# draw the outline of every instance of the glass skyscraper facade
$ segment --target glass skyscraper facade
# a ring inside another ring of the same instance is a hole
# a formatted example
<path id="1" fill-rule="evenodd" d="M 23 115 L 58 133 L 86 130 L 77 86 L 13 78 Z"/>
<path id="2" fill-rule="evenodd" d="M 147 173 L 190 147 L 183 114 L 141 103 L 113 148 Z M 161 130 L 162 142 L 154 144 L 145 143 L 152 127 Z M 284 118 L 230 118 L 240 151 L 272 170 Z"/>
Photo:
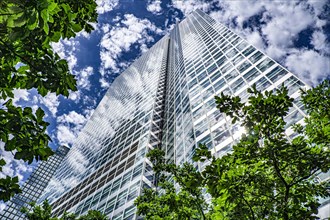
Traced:
<path id="1" fill-rule="evenodd" d="M 70 149 L 64 146 L 60 146 L 56 151 L 54 155 L 48 158 L 48 160 L 40 162 L 36 168 L 21 188 L 22 192 L 20 194 L 16 194 L 6 205 L 6 207 L 0 214 L 0 220 L 15 220 L 24 219 L 24 214 L 19 211 L 24 207 L 29 208 L 29 203 L 36 202 L 48 184 L 49 181 L 55 172 L 60 163 Z"/>
<path id="2" fill-rule="evenodd" d="M 151 162 L 145 157 L 146 151 L 159 146 L 165 151 L 167 160 L 179 164 L 187 161 L 191 162 L 196 147 L 200 143 L 205 143 L 214 155 L 221 156 L 229 152 L 243 132 L 241 127 L 237 124 L 232 125 L 230 119 L 218 111 L 213 97 L 222 93 L 240 96 L 244 100 L 248 99 L 247 88 L 255 84 L 259 90 L 269 91 L 279 87 L 283 84 L 289 88 L 289 94 L 295 101 L 286 119 L 289 126 L 300 121 L 306 116 L 300 100 L 299 88 L 308 88 L 308 86 L 287 70 L 223 25 L 218 23 L 198 9 L 189 15 L 172 30 L 169 35 L 164 37 L 123 72 L 112 84 L 92 116 L 79 135 L 72 148 L 61 164 L 38 202 L 48 199 L 53 206 L 54 215 L 59 216 L 66 212 L 71 212 L 81 216 L 91 209 L 96 209 L 104 213 L 111 219 L 136 219 L 134 200 L 141 192 L 143 187 L 153 187 L 153 178 Z M 295 134 L 288 127 L 286 135 L 290 138 Z M 197 164 L 201 170 L 204 164 Z"/>

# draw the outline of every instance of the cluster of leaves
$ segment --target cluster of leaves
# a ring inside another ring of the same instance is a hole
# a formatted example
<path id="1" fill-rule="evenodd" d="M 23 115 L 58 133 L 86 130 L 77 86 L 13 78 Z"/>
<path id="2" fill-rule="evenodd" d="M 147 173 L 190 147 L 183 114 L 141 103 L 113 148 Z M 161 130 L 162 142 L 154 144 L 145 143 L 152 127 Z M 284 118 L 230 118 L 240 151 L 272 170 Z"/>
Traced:
<path id="1" fill-rule="evenodd" d="M 11 99 L 4 104 L 7 109 L 0 109 L 0 138 L 4 143 L 4 150 L 13 152 L 15 159 L 21 159 L 30 163 L 31 163 L 35 157 L 38 160 L 46 160 L 48 156 L 53 154 L 53 151 L 47 146 L 50 139 L 48 135 L 45 133 L 48 123 L 43 121 L 44 112 L 39 108 L 37 109 L 36 114 L 33 114 L 31 108 L 27 107 L 23 109 L 12 104 L 12 100 Z M 6 176 L 5 178 L 0 179 L 0 200 L 8 201 L 14 194 L 21 192 L 18 185 L 18 178 Z M 4 159 L 0 159 L 0 172 L 6 163 Z"/>
<path id="2" fill-rule="evenodd" d="M 107 220 L 107 216 L 98 211 L 94 210 L 89 210 L 87 214 L 79 217 L 76 217 L 74 214 L 66 213 L 61 217 L 60 218 L 54 217 L 53 218 L 51 213 L 52 211 L 51 205 L 47 202 L 49 201 L 45 200 L 42 205 L 39 206 L 34 203 L 31 203 L 30 211 L 25 207 L 21 209 L 22 213 L 24 213 L 27 220 Z"/>
<path id="3" fill-rule="evenodd" d="M 185 163 L 181 168 L 172 164 L 165 164 L 164 152 L 156 148 L 148 152 L 147 156 L 153 165 L 154 175 L 154 181 L 155 189 L 143 188 L 143 195 L 139 196 L 135 201 L 138 210 L 137 214 L 142 216 L 146 219 L 205 219 L 205 212 L 207 205 L 203 198 L 202 189 L 200 185 L 201 179 L 200 173 L 191 164 Z M 174 184 L 175 183 L 179 184 L 179 188 Z"/>
<path id="4" fill-rule="evenodd" d="M 183 189 L 190 187 L 196 190 L 205 187 L 206 191 L 212 198 L 212 206 L 205 217 L 212 219 L 318 219 L 317 215 L 319 205 L 318 198 L 325 198 L 330 196 L 329 183 L 315 181 L 316 175 L 320 172 L 328 172 L 330 168 L 330 122 L 329 118 L 330 110 L 330 82 L 326 80 L 317 87 L 307 91 L 302 91 L 301 98 L 304 108 L 309 115 L 304 121 L 305 125 L 292 125 L 296 135 L 292 140 L 288 139 L 285 133 L 287 128 L 285 118 L 293 104 L 293 99 L 289 97 L 287 88 L 283 87 L 275 91 L 262 93 L 256 90 L 255 86 L 247 90 L 250 95 L 247 103 L 241 103 L 240 97 L 232 97 L 222 94 L 216 98 L 217 106 L 221 112 L 231 117 L 234 123 L 240 123 L 245 132 L 239 141 L 234 145 L 231 153 L 219 158 L 213 157 L 207 147 L 201 144 L 192 159 L 197 162 L 208 162 L 203 171 L 185 169 L 185 173 L 179 173 L 182 178 L 187 178 L 185 182 L 180 182 L 180 179 L 175 179 Z M 143 195 L 136 202 L 138 209 L 138 214 L 147 215 L 140 208 Z M 179 167 L 172 165 L 177 169 L 183 169 L 186 165 Z M 194 195 L 191 190 L 187 190 L 190 196 Z M 166 197 L 166 193 L 160 196 Z"/>
<path id="5" fill-rule="evenodd" d="M 39 108 L 34 114 L 31 109 L 14 106 L 12 101 L 14 89 L 30 89 L 35 88 L 43 96 L 50 92 L 60 95 L 69 96 L 69 90 L 76 91 L 76 80 L 69 70 L 67 61 L 60 58 L 58 54 L 54 52 L 51 46 L 51 42 L 57 42 L 61 39 L 68 39 L 75 36 L 77 32 L 84 30 L 89 33 L 93 29 L 90 23 L 97 21 L 96 4 L 94 0 L 1 0 L 0 5 L 0 99 L 5 100 L 1 103 L 0 112 L 0 141 L 5 143 L 4 149 L 13 153 L 16 159 L 21 159 L 30 163 L 34 160 L 45 160 L 53 153 L 48 146 L 50 139 L 46 132 L 47 122 L 43 121 L 44 111 Z M 7 177 L 0 180 L 0 200 L 7 201 L 13 194 L 20 192 L 16 178 Z M 0 167 L 5 166 L 5 161 L 0 158 Z"/>

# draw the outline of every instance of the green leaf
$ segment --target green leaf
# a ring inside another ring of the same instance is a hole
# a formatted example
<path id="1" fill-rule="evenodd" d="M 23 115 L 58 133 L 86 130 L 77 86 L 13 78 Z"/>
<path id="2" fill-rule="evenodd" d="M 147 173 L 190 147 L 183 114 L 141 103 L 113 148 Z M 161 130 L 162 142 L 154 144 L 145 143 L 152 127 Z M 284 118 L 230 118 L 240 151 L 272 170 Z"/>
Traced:
<path id="1" fill-rule="evenodd" d="M 69 5 L 67 4 L 62 3 L 61 6 L 64 10 L 66 14 L 71 13 L 71 9 Z"/>
<path id="2" fill-rule="evenodd" d="M 43 28 L 44 31 L 48 36 L 49 32 L 49 27 L 47 22 L 45 22 Z"/>
<path id="3" fill-rule="evenodd" d="M 29 30 L 33 30 L 38 26 L 39 20 L 39 13 L 40 12 L 36 11 L 34 12 L 33 12 L 29 20 L 28 24 L 28 28 Z"/>
<path id="4" fill-rule="evenodd" d="M 4 166 L 5 164 L 6 166 L 6 161 L 4 159 L 0 159 L 0 167 Z"/>
<path id="5" fill-rule="evenodd" d="M 39 122 L 41 122 L 42 121 L 45 114 L 43 110 L 39 107 L 36 112 L 37 120 Z"/>
<path id="6" fill-rule="evenodd" d="M 46 23 L 49 21 L 49 11 L 47 9 L 43 9 L 41 12 L 41 16 L 45 24 Z"/>
<path id="7" fill-rule="evenodd" d="M 20 13 L 20 16 L 15 19 L 14 22 L 14 27 L 21 27 L 26 24 L 27 20 L 24 13 Z"/>
<path id="8" fill-rule="evenodd" d="M 48 12 L 52 12 L 57 6 L 57 3 L 53 2 L 51 2 L 48 7 Z"/>
<path id="9" fill-rule="evenodd" d="M 51 38 L 52 41 L 57 42 L 59 41 L 61 37 L 61 33 L 59 32 L 55 32 Z"/>
<path id="10" fill-rule="evenodd" d="M 78 32 L 82 30 L 82 27 L 78 24 L 72 24 L 72 29 L 76 32 Z"/>

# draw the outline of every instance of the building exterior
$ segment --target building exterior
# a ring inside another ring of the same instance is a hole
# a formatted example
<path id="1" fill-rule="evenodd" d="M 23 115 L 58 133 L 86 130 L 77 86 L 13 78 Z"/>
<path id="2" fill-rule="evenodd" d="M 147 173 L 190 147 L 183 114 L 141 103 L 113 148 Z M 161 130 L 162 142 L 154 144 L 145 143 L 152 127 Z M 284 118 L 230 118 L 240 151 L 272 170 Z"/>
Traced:
<path id="1" fill-rule="evenodd" d="M 49 157 L 47 161 L 42 161 L 33 172 L 21 188 L 22 193 L 16 195 L 8 202 L 6 207 L 0 214 L 0 220 L 13 220 L 24 219 L 24 214 L 20 212 L 21 208 L 26 207 L 28 208 L 30 202 L 36 202 L 48 184 L 49 181 L 55 172 L 58 166 L 70 149 L 64 146 L 60 146 L 57 150 L 53 156 Z"/>
<path id="2" fill-rule="evenodd" d="M 226 94 L 238 95 L 245 101 L 248 97 L 246 89 L 255 84 L 260 91 L 271 90 L 285 84 L 289 89 L 289 94 L 296 100 L 286 119 L 289 125 L 301 121 L 306 114 L 301 107 L 299 88 L 309 87 L 291 73 L 224 26 L 216 22 L 198 9 L 176 26 L 169 35 L 164 37 L 136 61 L 115 80 L 80 134 L 39 200 L 48 199 L 53 206 L 54 215 L 59 216 L 65 212 L 72 212 L 78 215 L 84 214 L 90 209 L 96 209 L 106 214 L 111 220 L 139 218 L 135 215 L 134 199 L 140 194 L 143 187 L 153 187 L 153 177 L 151 164 L 145 156 L 147 151 L 155 147 L 160 147 L 165 150 L 168 161 L 180 164 L 186 161 L 191 162 L 196 147 L 200 143 L 205 143 L 214 155 L 221 156 L 230 151 L 233 145 L 240 137 L 243 132 L 239 125 L 231 125 L 230 121 L 216 109 L 214 97 L 222 92 Z M 287 134 L 289 139 L 295 134 L 288 128 Z M 203 170 L 203 164 L 198 164 L 199 168 Z"/>

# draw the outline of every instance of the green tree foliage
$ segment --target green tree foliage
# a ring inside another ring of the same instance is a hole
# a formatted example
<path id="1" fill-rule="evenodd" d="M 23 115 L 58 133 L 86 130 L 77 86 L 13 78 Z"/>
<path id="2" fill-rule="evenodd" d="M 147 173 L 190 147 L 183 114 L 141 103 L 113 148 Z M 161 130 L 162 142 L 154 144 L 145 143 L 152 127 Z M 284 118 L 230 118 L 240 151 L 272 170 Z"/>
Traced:
<path id="1" fill-rule="evenodd" d="M 49 136 L 45 133 L 48 123 L 43 120 L 44 112 L 40 107 L 34 115 L 31 108 L 23 108 L 12 105 L 13 89 L 30 89 L 35 88 L 43 96 L 50 92 L 54 92 L 58 95 L 69 96 L 69 90 L 76 91 L 76 82 L 68 67 L 67 61 L 60 58 L 58 54 L 54 52 L 51 46 L 51 42 L 57 42 L 61 39 L 68 39 L 75 36 L 77 32 L 84 30 L 89 33 L 93 29 L 90 23 L 97 21 L 96 4 L 94 0 L 1 0 L 0 4 L 0 99 L 7 101 L 2 103 L 0 109 L 0 141 L 5 143 L 4 149 L 13 153 L 16 159 L 22 159 L 30 163 L 34 160 L 46 160 L 53 152 L 48 148 Z M 0 180 L 0 200 L 6 201 L 14 194 L 20 191 L 18 187 L 16 178 L 7 177 Z M 1 157 L 0 167 L 6 165 Z"/>
<path id="2" fill-rule="evenodd" d="M 36 203 L 31 203 L 30 212 L 26 207 L 21 210 L 23 214 L 24 212 L 27 219 L 28 220 L 107 220 L 107 216 L 103 214 L 98 211 L 94 210 L 89 210 L 87 214 L 79 217 L 76 217 L 74 214 L 66 213 L 61 217 L 60 218 L 54 217 L 53 218 L 51 214 L 52 210 L 51 206 L 46 199 L 41 206 L 34 204 Z"/>
<path id="3" fill-rule="evenodd" d="M 181 168 L 174 165 L 169 165 L 165 163 L 164 152 L 158 149 L 155 149 L 148 152 L 147 156 L 153 164 L 155 189 L 149 189 L 147 188 L 143 189 L 143 195 L 139 196 L 135 201 L 137 208 L 137 214 L 142 216 L 146 219 L 189 219 L 205 219 L 204 213 L 207 206 L 202 195 L 202 189 L 200 186 L 201 175 L 191 164 L 185 163 Z M 177 191 L 174 182 L 179 183 L 180 187 Z"/>
<path id="4" fill-rule="evenodd" d="M 200 145 L 192 159 L 199 162 L 209 161 L 203 171 L 199 173 L 195 170 L 184 169 L 186 173 L 180 173 L 179 176 L 184 179 L 186 175 L 193 177 L 187 182 L 180 182 L 180 178 L 175 179 L 179 184 L 190 196 L 194 195 L 192 190 L 185 190 L 187 186 L 195 190 L 205 186 L 206 191 L 212 198 L 212 206 L 206 216 L 212 219 L 295 219 L 319 219 L 314 215 L 318 214 L 319 198 L 325 198 L 330 196 L 329 183 L 315 181 L 316 175 L 320 172 L 328 172 L 330 168 L 330 122 L 329 118 L 330 110 L 330 82 L 326 80 L 318 86 L 307 91 L 301 91 L 301 100 L 305 109 L 309 116 L 305 118 L 304 125 L 293 125 L 296 136 L 290 141 L 284 133 L 289 126 L 284 119 L 293 105 L 293 99 L 289 97 L 287 88 L 283 87 L 275 91 L 260 93 L 254 86 L 247 91 L 250 95 L 247 103 L 242 103 L 239 97 L 232 97 L 222 94 L 216 98 L 217 106 L 221 112 L 232 118 L 232 123 L 239 123 L 245 131 L 241 138 L 233 147 L 232 152 L 220 158 L 215 158 L 205 145 Z M 144 203 L 139 198 L 136 202 L 138 209 L 138 214 L 146 214 L 141 212 L 140 205 Z M 158 200 L 161 196 L 166 197 L 168 193 L 163 193 L 152 200 Z M 172 165 L 176 169 L 183 168 Z M 196 186 L 192 183 L 196 180 Z"/>

